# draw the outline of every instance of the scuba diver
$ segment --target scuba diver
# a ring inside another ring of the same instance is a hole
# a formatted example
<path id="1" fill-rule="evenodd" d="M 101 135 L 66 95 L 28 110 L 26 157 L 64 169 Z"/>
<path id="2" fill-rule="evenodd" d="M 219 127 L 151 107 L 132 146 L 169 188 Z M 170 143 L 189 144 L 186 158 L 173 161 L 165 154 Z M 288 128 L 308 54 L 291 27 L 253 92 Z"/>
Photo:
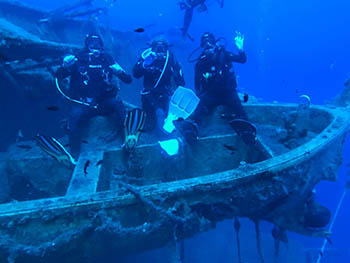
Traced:
<path id="1" fill-rule="evenodd" d="M 85 39 L 85 46 L 81 51 L 74 55 L 68 55 L 64 57 L 62 66 L 56 71 L 56 85 L 60 93 L 67 99 L 75 103 L 67 126 L 69 133 L 70 149 L 73 155 L 79 155 L 80 149 L 80 143 L 83 129 L 87 124 L 89 119 L 98 115 L 108 116 L 112 116 L 115 120 L 118 129 L 122 129 L 125 115 L 125 108 L 121 99 L 117 96 L 118 88 L 113 81 L 113 75 L 117 76 L 119 79 L 128 84 L 132 82 L 131 75 L 127 74 L 121 66 L 113 60 L 112 56 L 105 52 L 103 42 L 101 38 L 98 34 L 88 34 Z M 69 97 L 60 88 L 59 83 L 62 79 L 70 77 Z"/>
<path id="2" fill-rule="evenodd" d="M 244 37 L 240 32 L 236 32 L 235 43 L 238 50 L 238 55 L 228 51 L 224 47 L 220 42 L 221 38 L 217 40 L 212 33 L 207 32 L 202 35 L 200 46 L 203 49 L 195 65 L 195 90 L 197 95 L 201 100 L 192 118 L 199 125 L 201 124 L 203 117 L 213 112 L 219 106 L 224 106 L 225 112 L 223 116 L 229 121 L 231 126 L 246 144 L 255 144 L 256 138 L 256 127 L 247 120 L 247 116 L 243 108 L 236 89 L 237 85 L 235 74 L 232 66 L 232 62 L 245 63 L 247 59 L 246 55 L 243 49 Z"/>
<path id="3" fill-rule="evenodd" d="M 185 85 L 184 76 L 183 76 L 181 67 L 171 51 L 169 51 L 169 47 L 167 41 L 163 39 L 156 39 L 151 42 L 151 47 L 147 49 L 143 52 L 133 68 L 133 77 L 138 78 L 144 77 L 143 82 L 144 87 L 141 93 L 142 108 L 146 114 L 145 130 L 148 131 L 153 130 L 156 128 L 160 129 L 162 127 L 164 119 L 166 118 L 169 106 L 169 102 L 171 97 L 174 92 L 174 87 L 171 82 L 174 81 L 176 87 Z"/>
<path id="4" fill-rule="evenodd" d="M 198 7 L 197 11 L 202 12 L 207 11 L 207 7 L 205 3 L 205 0 L 184 0 L 179 3 L 181 11 L 185 9 L 184 22 L 183 26 L 181 29 L 183 37 L 185 40 L 187 36 L 188 37 L 191 39 L 193 38 L 189 36 L 188 31 L 190 25 L 192 21 L 193 13 L 194 9 L 197 7 Z"/>
<path id="5" fill-rule="evenodd" d="M 235 43 L 239 51 L 238 55 L 226 50 L 221 44 L 220 46 L 212 33 L 204 33 L 201 38 L 201 43 L 200 45 L 203 50 L 200 55 L 195 66 L 195 90 L 197 95 L 200 99 L 200 102 L 193 117 L 199 125 L 203 117 L 204 116 L 214 111 L 218 105 L 224 105 L 228 111 L 228 116 L 230 120 L 237 119 L 247 119 L 236 90 L 237 84 L 235 74 L 232 67 L 232 62 L 245 63 L 247 59 L 243 47 L 244 38 L 239 32 L 235 38 Z"/>

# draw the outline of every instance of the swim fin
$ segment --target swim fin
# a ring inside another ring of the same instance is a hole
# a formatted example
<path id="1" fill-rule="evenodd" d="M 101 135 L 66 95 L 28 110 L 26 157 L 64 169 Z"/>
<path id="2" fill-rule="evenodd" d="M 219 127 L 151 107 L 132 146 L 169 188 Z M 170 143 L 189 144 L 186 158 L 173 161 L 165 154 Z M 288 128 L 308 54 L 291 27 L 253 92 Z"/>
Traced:
<path id="1" fill-rule="evenodd" d="M 185 120 L 192 114 L 198 105 L 200 100 L 192 90 L 179 86 L 174 93 L 171 98 L 169 105 L 168 115 L 164 122 L 163 129 L 168 133 L 172 133 L 175 128 L 173 121 L 177 120 L 177 119 L 181 118 Z"/>
<path id="2" fill-rule="evenodd" d="M 125 140 L 123 145 L 128 151 L 132 151 L 136 146 L 140 135 L 144 126 L 145 122 L 146 115 L 144 111 L 143 110 L 138 108 L 131 109 L 133 110 L 128 111 L 124 122 L 124 126 Z"/>
<path id="3" fill-rule="evenodd" d="M 190 145 L 194 145 L 197 142 L 198 138 L 198 125 L 194 122 L 190 120 L 185 120 L 182 118 L 176 119 L 178 120 L 173 121 L 173 123 L 176 128 L 180 133 L 183 137 L 186 142 Z"/>
<path id="4" fill-rule="evenodd" d="M 59 162 L 61 163 L 65 161 L 67 161 L 74 165 L 77 164 L 75 160 L 62 144 L 57 141 L 54 137 L 42 135 L 39 134 L 35 136 L 35 139 L 39 147 L 45 152 L 54 158 Z"/>
<path id="5" fill-rule="evenodd" d="M 248 121 L 243 119 L 235 119 L 230 122 L 230 124 L 231 126 L 240 137 L 241 137 L 245 144 L 249 145 L 253 145 L 255 144 L 257 139 L 256 136 L 257 131 L 255 125 Z"/>

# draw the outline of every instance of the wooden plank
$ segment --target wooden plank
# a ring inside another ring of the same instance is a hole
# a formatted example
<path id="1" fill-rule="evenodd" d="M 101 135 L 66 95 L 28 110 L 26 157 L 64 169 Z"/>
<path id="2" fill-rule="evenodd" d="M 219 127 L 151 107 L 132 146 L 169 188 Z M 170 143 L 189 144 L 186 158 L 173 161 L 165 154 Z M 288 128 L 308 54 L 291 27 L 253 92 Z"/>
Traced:
<path id="1" fill-rule="evenodd" d="M 91 194 L 96 192 L 98 182 L 100 174 L 101 165 L 96 165 L 99 161 L 103 159 L 104 151 L 98 151 L 96 152 L 85 152 L 81 154 L 79 158 L 75 168 L 69 185 L 66 192 L 66 195 L 72 195 Z M 84 169 L 87 162 L 90 162 L 86 169 Z M 86 170 L 86 174 L 84 170 Z"/>

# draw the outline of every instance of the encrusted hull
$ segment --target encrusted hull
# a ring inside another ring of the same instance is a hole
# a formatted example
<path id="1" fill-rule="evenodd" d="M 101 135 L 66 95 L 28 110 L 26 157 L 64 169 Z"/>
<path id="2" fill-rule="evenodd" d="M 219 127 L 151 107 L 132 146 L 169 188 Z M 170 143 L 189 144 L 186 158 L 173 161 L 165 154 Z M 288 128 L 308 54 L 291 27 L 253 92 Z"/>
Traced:
<path id="1" fill-rule="evenodd" d="M 188 237 L 215 226 L 217 222 L 237 216 L 250 218 L 254 220 L 267 220 L 285 229 L 305 235 L 316 236 L 324 236 L 328 233 L 324 229 L 312 230 L 304 226 L 304 204 L 314 186 L 321 180 L 336 180 L 337 171 L 340 164 L 343 145 L 349 122 L 349 108 L 312 107 L 309 129 L 313 134 L 309 140 L 287 151 L 268 146 L 267 137 L 259 137 L 260 150 L 263 144 L 265 152 L 259 155 L 250 150 L 240 150 L 236 155 L 231 157 L 234 169 L 227 169 L 227 156 L 222 153 L 220 158 L 202 160 L 204 168 L 216 162 L 217 166 L 208 171 L 202 170 L 196 160 L 189 163 L 178 157 L 176 161 L 164 158 L 156 153 L 159 149 L 157 144 L 140 145 L 137 150 L 145 156 L 149 153 L 153 153 L 152 157 L 145 157 L 141 160 L 147 163 L 142 169 L 147 172 L 147 176 L 141 173 L 138 183 L 134 184 L 127 180 L 128 175 L 116 172 L 122 164 L 122 150 L 118 148 L 99 149 L 100 155 L 95 152 L 86 152 L 82 158 L 96 158 L 103 157 L 103 164 L 101 168 L 93 170 L 87 176 L 79 171 L 79 161 L 71 179 L 65 196 L 5 204 L 0 205 L 1 239 L 0 245 L 1 253 L 0 260 L 5 261 L 8 257 L 16 258 L 16 262 L 35 257 L 35 262 L 55 262 L 64 258 L 65 262 L 72 262 L 78 260 L 93 260 L 109 253 L 125 255 L 152 248 L 160 247 L 180 239 Z M 248 114 L 255 123 L 264 123 L 276 127 L 280 126 L 280 113 L 295 110 L 295 105 L 260 104 L 246 106 Z M 242 143 L 236 135 L 228 134 L 202 137 L 197 146 L 202 151 L 211 151 L 214 157 L 220 156 L 221 148 L 204 147 L 215 142 L 217 146 L 231 142 L 238 146 Z M 175 173 L 169 175 L 165 182 L 159 182 L 165 172 L 154 166 L 155 175 L 149 175 L 151 169 L 147 165 L 157 165 L 157 158 L 167 167 L 173 167 Z M 191 156 L 197 151 L 187 149 L 179 155 Z M 203 172 L 198 175 L 190 169 L 191 165 Z M 72 186 L 74 180 L 79 180 L 79 186 Z M 247 160 L 246 164 L 238 161 L 242 159 Z"/>

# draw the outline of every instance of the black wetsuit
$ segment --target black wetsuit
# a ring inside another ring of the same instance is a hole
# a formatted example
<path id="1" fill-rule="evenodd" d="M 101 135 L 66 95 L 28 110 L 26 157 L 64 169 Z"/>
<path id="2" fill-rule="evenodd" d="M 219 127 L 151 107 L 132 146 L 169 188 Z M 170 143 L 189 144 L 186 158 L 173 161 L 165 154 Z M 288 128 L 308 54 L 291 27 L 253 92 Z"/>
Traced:
<path id="1" fill-rule="evenodd" d="M 81 136 L 83 129 L 87 124 L 89 119 L 96 116 L 101 115 L 105 116 L 110 115 L 114 118 L 118 128 L 122 128 L 125 115 L 125 109 L 121 99 L 117 96 L 118 88 L 113 82 L 113 70 L 109 67 L 115 63 L 112 57 L 108 54 L 103 52 L 97 57 L 94 56 L 85 49 L 75 56 L 76 60 L 74 64 L 68 68 L 62 66 L 57 71 L 57 78 L 60 80 L 70 76 L 70 87 L 69 96 L 73 99 L 90 104 L 91 107 L 74 103 L 68 125 L 70 144 L 70 148 L 73 155 L 78 155 L 80 151 L 80 146 Z M 132 79 L 130 75 L 125 73 L 125 71 L 121 71 L 115 75 L 125 83 L 131 83 Z"/>
<path id="2" fill-rule="evenodd" d="M 162 125 L 162 123 L 168 112 L 169 101 L 176 87 L 185 85 L 184 76 L 183 78 L 182 70 L 180 65 L 171 52 L 169 52 L 168 62 L 163 74 L 157 86 L 156 85 L 163 71 L 166 60 L 166 56 L 164 55 L 158 57 L 153 63 L 153 64 L 147 67 L 144 66 L 144 60 L 141 56 L 133 68 L 133 76 L 136 78 L 144 77 L 143 83 L 144 87 L 141 93 L 142 108 L 146 113 L 146 130 L 151 130 Z M 172 81 L 176 84 L 175 85 L 171 83 Z"/>
<path id="3" fill-rule="evenodd" d="M 203 51 L 195 66 L 195 90 L 200 99 L 200 102 L 195 112 L 193 117 L 197 123 L 200 123 L 203 117 L 211 113 L 217 106 L 221 105 L 225 106 L 227 115 L 230 119 L 239 118 L 246 119 L 246 114 L 244 111 L 237 93 L 236 88 L 237 86 L 235 74 L 232 65 L 233 62 L 244 63 L 246 62 L 246 54 L 242 52 L 235 54 L 226 50 L 222 47 L 215 46 L 214 48 L 209 48 Z"/>

